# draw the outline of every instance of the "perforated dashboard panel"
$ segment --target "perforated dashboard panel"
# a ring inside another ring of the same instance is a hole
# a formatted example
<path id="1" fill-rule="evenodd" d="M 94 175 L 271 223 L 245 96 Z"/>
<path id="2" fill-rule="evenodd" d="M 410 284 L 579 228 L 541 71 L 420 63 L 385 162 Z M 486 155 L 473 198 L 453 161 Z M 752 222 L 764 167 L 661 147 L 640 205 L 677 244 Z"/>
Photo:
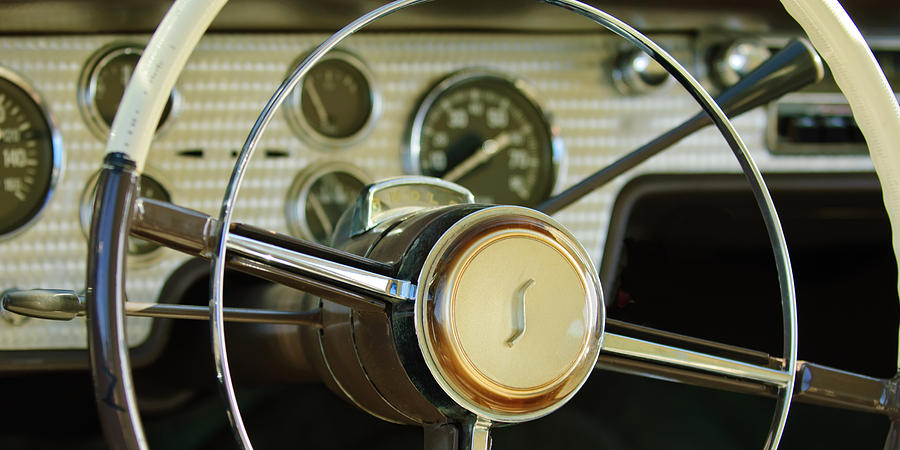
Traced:
<path id="1" fill-rule="evenodd" d="M 260 144 L 261 149 L 279 150 L 266 158 L 263 151 L 251 165 L 237 208 L 237 220 L 286 233 L 285 199 L 293 178 L 308 165 L 323 161 L 344 161 L 358 166 L 375 180 L 403 174 L 402 154 L 408 122 L 420 96 L 439 79 L 457 70 L 476 67 L 490 69 L 524 79 L 533 87 L 544 109 L 554 117 L 567 150 L 555 191 L 575 182 L 695 113 L 699 109 L 678 86 L 671 85 L 647 96 L 623 96 L 612 89 L 609 70 L 621 41 L 606 34 L 376 34 L 355 36 L 343 47 L 361 57 L 374 73 L 374 85 L 383 98 L 383 111 L 371 135 L 357 144 L 339 150 L 315 148 L 297 137 L 281 113 L 277 116 Z M 321 35 L 222 34 L 205 36 L 177 83 L 180 106 L 153 144 L 147 171 L 164 185 L 175 203 L 212 214 L 217 211 L 233 161 L 233 151 L 239 149 L 262 106 L 296 59 L 326 37 Z M 77 104 L 78 80 L 87 59 L 100 48 L 116 42 L 146 42 L 147 36 L 107 36 L 0 38 L 0 64 L 24 77 L 43 95 L 61 131 L 65 160 L 58 186 L 39 220 L 26 230 L 0 243 L 0 291 L 11 288 L 83 289 L 87 244 L 79 222 L 79 206 L 86 184 L 99 167 L 104 145 L 90 130 Z M 703 131 L 556 215 L 587 248 L 599 263 L 616 192 L 631 178 L 645 173 L 716 173 L 740 171 L 725 143 L 714 130 Z M 736 125 L 763 171 L 777 172 L 872 171 L 867 156 L 771 156 L 764 147 L 765 112 L 757 109 L 736 120 Z M 68 322 L 29 320 L 16 324 L 0 321 L 0 350 L 74 349 L 86 347 L 85 323 L 81 319 Z M 131 301 L 155 301 L 169 275 L 189 258 L 164 249 L 129 261 L 126 290 Z M 691 38 L 668 34 L 660 39 L 690 70 L 703 74 Z M 128 319 L 128 336 L 132 346 L 144 341 L 150 332 L 151 319 Z M 181 156 L 184 150 L 202 150 L 203 158 Z"/>

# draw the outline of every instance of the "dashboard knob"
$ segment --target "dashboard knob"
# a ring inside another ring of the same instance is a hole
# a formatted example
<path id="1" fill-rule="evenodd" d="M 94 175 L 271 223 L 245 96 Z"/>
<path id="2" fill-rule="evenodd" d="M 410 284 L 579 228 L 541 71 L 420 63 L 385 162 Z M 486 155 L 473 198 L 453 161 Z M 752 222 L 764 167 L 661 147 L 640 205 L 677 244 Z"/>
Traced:
<path id="1" fill-rule="evenodd" d="M 640 51 L 630 51 L 620 55 L 612 72 L 613 83 L 617 90 L 624 94 L 629 95 L 645 94 L 653 91 L 665 85 L 670 77 L 668 72 L 648 55 Z"/>
<path id="2" fill-rule="evenodd" d="M 713 52 L 711 63 L 712 76 L 716 84 L 723 89 L 733 86 L 742 78 L 772 56 L 770 50 L 760 42 L 752 39 L 737 39 Z"/>

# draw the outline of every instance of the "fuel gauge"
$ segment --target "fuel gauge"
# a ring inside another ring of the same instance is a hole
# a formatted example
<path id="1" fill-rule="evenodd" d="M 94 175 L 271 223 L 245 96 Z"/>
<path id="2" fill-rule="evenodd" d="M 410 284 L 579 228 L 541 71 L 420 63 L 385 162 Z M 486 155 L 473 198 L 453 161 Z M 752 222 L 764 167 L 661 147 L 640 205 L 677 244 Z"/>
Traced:
<path id="1" fill-rule="evenodd" d="M 289 229 L 292 234 L 300 238 L 312 240 L 318 243 L 328 245 L 336 223 L 341 216 L 355 201 L 359 193 L 371 180 L 362 170 L 351 165 L 338 162 L 329 162 L 308 168 L 297 176 L 288 194 L 286 212 Z"/>
<path id="2" fill-rule="evenodd" d="M 301 138 L 318 147 L 343 147 L 357 142 L 371 130 L 380 111 L 380 99 L 373 85 L 373 75 L 361 59 L 347 51 L 336 49 L 330 52 L 308 72 L 301 85 L 292 92 L 287 102 L 286 113 L 289 121 Z"/>

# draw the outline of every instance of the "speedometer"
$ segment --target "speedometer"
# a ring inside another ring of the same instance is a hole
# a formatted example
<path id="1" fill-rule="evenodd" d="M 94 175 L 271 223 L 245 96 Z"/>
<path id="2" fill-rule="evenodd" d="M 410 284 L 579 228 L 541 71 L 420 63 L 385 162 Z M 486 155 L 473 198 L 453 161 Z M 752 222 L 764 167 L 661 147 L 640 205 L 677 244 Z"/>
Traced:
<path id="1" fill-rule="evenodd" d="M 561 142 L 549 120 L 531 93 L 531 89 L 522 81 L 491 72 L 465 71 L 453 75 L 441 81 L 424 96 L 412 120 L 406 158 L 407 172 L 437 177 L 463 185 L 472 191 L 478 202 L 535 206 L 551 194 L 556 181 L 559 162 L 563 151 Z"/>
<path id="2" fill-rule="evenodd" d="M 7 237 L 23 229 L 36 218 L 50 198 L 61 165 L 62 153 L 60 139 L 51 119 L 34 90 L 21 78 L 13 72 L 0 68 L 0 238 Z"/>

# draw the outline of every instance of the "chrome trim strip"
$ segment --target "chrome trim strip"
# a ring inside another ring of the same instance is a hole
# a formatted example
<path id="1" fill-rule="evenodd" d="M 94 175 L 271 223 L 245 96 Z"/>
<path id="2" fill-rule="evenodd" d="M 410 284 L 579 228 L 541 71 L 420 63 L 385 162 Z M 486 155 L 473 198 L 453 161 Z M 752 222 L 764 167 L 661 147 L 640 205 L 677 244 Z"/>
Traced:
<path id="1" fill-rule="evenodd" d="M 793 379 L 793 373 L 769 368 L 673 347 L 606 332 L 600 353 L 610 354 L 651 361 L 661 364 L 680 367 L 758 382 L 779 387 L 786 387 Z"/>
<path id="2" fill-rule="evenodd" d="M 395 301 L 410 301 L 415 298 L 416 286 L 408 281 L 387 277 L 356 268 L 301 253 L 288 250 L 281 247 L 234 234 L 229 234 L 227 240 L 227 250 L 278 267 L 298 272 L 303 275 L 334 282 L 342 287 L 353 289 L 382 298 Z"/>
<path id="3" fill-rule="evenodd" d="M 10 312 L 29 317 L 51 320 L 59 320 L 66 321 L 85 316 L 87 307 L 84 296 L 73 291 L 45 289 L 33 290 L 9 290 L 0 294 L 3 308 Z M 302 325 L 322 328 L 321 314 L 319 310 L 307 311 L 300 311 L 225 307 L 224 312 L 225 321 L 235 322 Z M 137 302 L 125 300 L 124 305 L 125 314 L 129 316 L 197 320 L 209 320 L 209 307 L 202 306 L 167 303 Z"/>

